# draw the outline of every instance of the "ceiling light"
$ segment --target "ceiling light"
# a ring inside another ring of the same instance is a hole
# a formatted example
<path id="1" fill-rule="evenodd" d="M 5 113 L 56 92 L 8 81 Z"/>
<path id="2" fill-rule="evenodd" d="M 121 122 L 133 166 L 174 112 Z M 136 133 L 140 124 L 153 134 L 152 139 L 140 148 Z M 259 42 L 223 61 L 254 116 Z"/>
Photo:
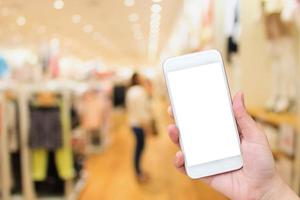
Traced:
<path id="1" fill-rule="evenodd" d="M 151 16 L 151 20 L 160 20 L 161 19 L 161 15 L 158 13 L 152 13 Z"/>
<path id="2" fill-rule="evenodd" d="M 93 26 L 89 24 L 88 24 L 83 27 L 83 31 L 86 33 L 91 33 L 93 30 Z"/>
<path id="3" fill-rule="evenodd" d="M 159 32 L 159 28 L 151 28 L 150 33 L 151 34 L 158 34 Z"/>
<path id="4" fill-rule="evenodd" d="M 23 16 L 19 16 L 16 21 L 16 23 L 20 26 L 24 26 L 26 23 L 26 18 Z"/>
<path id="5" fill-rule="evenodd" d="M 55 0 L 53 3 L 53 7 L 58 10 L 59 10 L 63 9 L 64 5 L 64 1 L 62 0 Z"/>
<path id="6" fill-rule="evenodd" d="M 158 38 L 158 34 L 151 34 L 150 36 L 150 40 L 157 40 Z"/>
<path id="7" fill-rule="evenodd" d="M 152 33 L 149 35 L 149 39 L 152 40 L 157 40 L 159 37 L 159 33 Z"/>
<path id="8" fill-rule="evenodd" d="M 123 2 L 125 6 L 130 7 L 134 6 L 135 2 L 135 0 L 124 0 L 124 2 Z"/>
<path id="9" fill-rule="evenodd" d="M 130 22 L 137 22 L 139 19 L 139 15 L 137 13 L 133 13 L 129 15 L 128 18 Z"/>
<path id="10" fill-rule="evenodd" d="M 151 27 L 156 27 L 160 26 L 160 21 L 152 21 L 152 19 L 150 23 Z"/>
<path id="11" fill-rule="evenodd" d="M 75 24 L 77 24 L 81 22 L 81 16 L 77 14 L 76 14 L 72 16 L 72 22 Z"/>
<path id="12" fill-rule="evenodd" d="M 158 4 L 153 4 L 151 7 L 151 11 L 154 13 L 159 13 L 162 9 L 162 7 Z"/>

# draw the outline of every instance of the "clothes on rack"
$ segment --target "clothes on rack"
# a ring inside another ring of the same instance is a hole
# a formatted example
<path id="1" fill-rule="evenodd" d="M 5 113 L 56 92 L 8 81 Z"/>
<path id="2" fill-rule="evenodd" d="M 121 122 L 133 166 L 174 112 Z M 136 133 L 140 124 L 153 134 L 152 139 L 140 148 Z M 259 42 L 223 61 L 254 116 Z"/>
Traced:
<path id="1" fill-rule="evenodd" d="M 6 100 L 7 126 L 8 138 L 9 148 L 10 152 L 15 152 L 19 150 L 19 128 L 18 111 L 18 107 L 16 101 L 12 101 L 8 100 L 7 102 Z"/>
<path id="2" fill-rule="evenodd" d="M 264 5 L 264 12 L 267 12 L 265 13 L 270 14 L 281 13 L 281 12 L 283 8 L 283 0 L 261 0 L 261 1 Z"/>
<path id="3" fill-rule="evenodd" d="M 58 172 L 59 177 L 64 180 L 69 180 L 74 177 L 73 160 L 72 152 L 71 149 L 67 149 L 65 148 L 54 152 L 55 162 L 56 168 Z M 32 150 L 32 157 L 33 175 L 33 179 L 36 181 L 42 181 L 46 179 L 47 175 L 48 167 L 49 151 L 43 149 Z"/>
<path id="4" fill-rule="evenodd" d="M 60 111 L 59 107 L 42 107 L 30 106 L 30 126 L 29 145 L 31 149 L 38 149 L 42 148 L 46 150 L 55 150 L 62 147 L 62 129 L 60 117 Z"/>
<path id="5" fill-rule="evenodd" d="M 0 127 L 4 126 L 3 125 L 3 121 L 1 112 L 2 113 L 3 111 L 3 106 L 1 100 L 0 102 Z M 4 179 L 0 178 L 0 187 L 1 193 L 3 193 L 3 180 Z M 3 134 L 2 136 L 3 132 L 1 128 L 0 130 L 0 140 L 2 146 L 3 144 L 3 140 L 2 142 L 3 138 L 2 140 L 3 136 L 2 138 Z M 3 162 L 1 162 L 0 165 L 0 171 L 1 175 L 0 177 L 2 177 L 3 173 L 2 175 L 3 171 Z M 0 147 L 0 158 L 2 161 L 2 157 L 3 151 Z M 1 198 L 2 196 L 3 194 L 1 194 Z"/>
<path id="6" fill-rule="evenodd" d="M 12 180 L 12 190 L 11 188 L 12 193 L 17 193 L 15 194 L 21 193 L 22 189 L 21 163 L 20 160 L 21 159 L 20 154 L 20 140 L 19 119 L 19 110 L 16 99 L 7 99 L 6 102 L 6 114 L 7 120 L 6 122 L 8 138 L 8 144 L 10 155 L 11 176 Z"/>
<path id="7" fill-rule="evenodd" d="M 48 69 L 50 72 L 51 76 L 55 78 L 59 76 L 60 70 L 59 61 L 60 57 L 57 55 L 53 55 L 49 58 Z"/>
<path id="8" fill-rule="evenodd" d="M 77 106 L 78 112 L 80 119 L 80 125 L 76 132 L 83 136 L 85 141 L 88 143 L 85 149 L 86 153 L 95 153 L 99 152 L 102 147 L 106 135 L 109 111 L 110 104 L 108 104 L 108 99 L 104 91 L 92 90 L 88 90 L 81 96 L 78 102 Z"/>
<path id="9" fill-rule="evenodd" d="M 125 102 L 126 90 L 126 86 L 124 85 L 115 85 L 113 88 L 113 103 L 114 107 L 125 107 Z"/>
<path id="10" fill-rule="evenodd" d="M 233 54 L 237 54 L 239 51 L 239 45 L 238 43 L 240 35 L 241 30 L 240 19 L 240 1 L 238 0 L 228 0 L 226 9 L 225 14 L 225 35 L 227 39 L 227 58 L 228 62 L 231 62 L 232 58 L 231 58 Z"/>
<path id="11" fill-rule="evenodd" d="M 34 110 L 31 106 L 31 111 L 38 111 L 31 113 L 32 120 L 31 118 L 30 146 L 32 149 L 32 157 L 33 179 L 36 181 L 42 181 L 46 179 L 47 175 L 48 160 L 48 156 L 49 152 L 54 152 L 55 156 L 55 161 L 57 170 L 60 178 L 64 180 L 69 180 L 74 177 L 74 173 L 73 158 L 71 142 L 71 128 L 70 113 L 67 114 L 70 116 L 65 116 L 64 111 L 64 104 L 59 102 L 59 106 L 55 106 L 52 108 L 47 107 L 45 108 L 38 108 L 38 110 Z"/>
<path id="12" fill-rule="evenodd" d="M 20 150 L 11 153 L 10 156 L 11 167 L 13 183 L 12 192 L 14 194 L 18 194 L 22 192 L 22 183 L 21 166 L 21 161 Z"/>
<path id="13" fill-rule="evenodd" d="M 80 125 L 83 129 L 88 130 L 98 130 L 101 126 L 103 123 L 104 113 L 103 115 L 104 107 L 104 94 L 96 90 L 90 90 L 86 92 L 80 97 L 80 98 L 78 102 L 78 111 L 80 118 Z"/>
<path id="14" fill-rule="evenodd" d="M 48 168 L 47 173 L 47 177 L 45 180 L 41 181 L 35 181 L 34 186 L 35 186 L 35 190 L 37 193 L 38 198 L 42 197 L 59 196 L 63 196 L 64 194 L 64 180 L 61 179 L 58 173 L 58 171 L 56 167 L 55 157 L 55 153 L 53 152 L 49 152 L 47 155 L 48 158 L 47 161 Z"/>
<path id="15" fill-rule="evenodd" d="M 0 55 L 0 77 L 2 77 L 8 74 L 9 70 L 8 64 L 7 63 L 5 59 Z"/>

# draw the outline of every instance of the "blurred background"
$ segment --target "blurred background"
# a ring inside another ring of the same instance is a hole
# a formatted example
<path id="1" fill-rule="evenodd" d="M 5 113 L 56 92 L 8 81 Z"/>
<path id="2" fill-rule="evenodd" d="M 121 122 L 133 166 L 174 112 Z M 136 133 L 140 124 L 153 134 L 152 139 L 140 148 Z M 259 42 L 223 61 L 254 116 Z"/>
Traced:
<path id="1" fill-rule="evenodd" d="M 162 61 L 169 57 L 213 48 L 222 51 L 232 94 L 241 89 L 245 94 L 247 107 L 250 113 L 261 125 L 266 132 L 275 158 L 278 170 L 294 191 L 299 194 L 300 170 L 299 104 L 300 46 L 300 0 L 254 0 L 250 1 L 230 0 L 50 0 L 0 0 L 0 182 L 0 198 L 4 200 L 17 199 L 31 200 L 38 199 L 77 199 L 81 200 L 106 199 L 207 199 L 222 200 L 226 198 L 200 181 L 193 181 L 177 172 L 173 166 L 173 158 L 178 148 L 168 140 L 166 128 L 171 121 L 167 115 L 168 99 L 161 68 Z M 132 128 L 135 115 L 140 115 L 139 111 L 145 111 L 149 126 L 140 137 Z M 141 93 L 137 95 L 131 94 L 133 73 L 138 73 Z M 136 157 L 143 172 L 138 174 L 134 161 Z"/>

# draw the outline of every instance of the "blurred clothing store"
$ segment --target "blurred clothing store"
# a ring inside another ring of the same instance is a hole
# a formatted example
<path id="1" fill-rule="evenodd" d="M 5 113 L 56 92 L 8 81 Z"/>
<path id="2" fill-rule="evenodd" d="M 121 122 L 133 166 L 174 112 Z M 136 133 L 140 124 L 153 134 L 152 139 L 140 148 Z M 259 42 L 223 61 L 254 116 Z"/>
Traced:
<path id="1" fill-rule="evenodd" d="M 280 174 L 295 192 L 300 196 L 300 86 L 299 82 L 300 72 L 300 0 L 108 0 L 26 0 L 0 0 L 0 200 L 18 200 L 56 199 L 77 200 L 143 199 L 164 200 L 205 199 L 223 200 L 228 199 L 201 181 L 192 180 L 176 171 L 173 165 L 174 156 L 178 148 L 168 140 L 167 127 L 172 120 L 167 113 L 169 101 L 161 66 L 165 58 L 210 49 L 217 49 L 222 53 L 232 95 L 239 91 L 244 91 L 248 111 L 266 132 Z"/>

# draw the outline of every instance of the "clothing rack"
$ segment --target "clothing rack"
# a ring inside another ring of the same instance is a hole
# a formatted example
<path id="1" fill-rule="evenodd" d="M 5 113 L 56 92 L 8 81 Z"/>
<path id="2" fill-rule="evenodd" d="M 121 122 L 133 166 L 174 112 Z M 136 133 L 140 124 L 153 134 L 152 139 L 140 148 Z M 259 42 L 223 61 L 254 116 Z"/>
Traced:
<path id="1" fill-rule="evenodd" d="M 6 100 L 4 96 L 0 94 L 0 107 L 1 111 L 0 116 L 1 129 L 0 136 L 0 150 L 1 156 L 0 154 L 1 162 L 1 189 L 1 195 L 2 199 L 6 200 L 10 200 L 10 191 L 11 187 L 10 174 L 10 163 L 8 147 L 8 139 L 6 121 L 5 112 L 6 114 Z"/>
<path id="2" fill-rule="evenodd" d="M 29 103 L 32 95 L 41 92 L 41 93 L 46 91 L 53 92 L 60 95 L 63 106 L 62 107 L 61 114 L 66 118 L 70 117 L 71 103 L 71 94 L 75 92 L 77 87 L 68 87 L 62 83 L 57 84 L 57 87 L 53 87 L 53 83 L 49 88 L 47 83 L 42 83 L 40 84 L 16 84 L 12 87 L 7 88 L 16 95 L 15 99 L 19 110 L 19 142 L 21 169 L 22 195 L 25 200 L 38 200 L 37 195 L 34 187 L 34 183 L 32 175 L 31 150 L 28 144 L 28 140 L 30 127 L 30 116 Z M 0 175 L 1 175 L 0 180 L 2 186 L 0 189 L 2 195 L 2 199 L 6 200 L 10 200 L 11 198 L 10 192 L 12 184 L 11 177 L 10 178 L 11 173 L 10 160 L 8 144 L 8 135 L 7 119 L 5 115 L 8 101 L 5 95 L 6 88 L 1 88 L 0 97 L 0 126 L 1 130 L 0 135 L 0 156 L 1 160 Z M 83 188 L 86 182 L 86 176 L 81 174 L 77 182 L 74 183 L 73 179 L 65 180 L 64 185 L 64 199 L 75 200 Z M 92 85 L 88 84 L 86 89 L 90 87 L 95 87 Z M 71 137 L 68 141 L 68 145 L 71 145 Z M 62 85 L 67 87 L 61 87 Z"/>
<path id="3" fill-rule="evenodd" d="M 34 93 L 45 90 L 45 88 L 33 87 L 24 85 L 18 89 L 18 101 L 20 112 L 20 134 L 21 152 L 22 174 L 23 191 L 25 200 L 35 200 L 37 199 L 33 184 L 33 181 L 31 175 L 30 150 L 28 145 L 29 127 L 29 109 L 28 104 L 30 96 Z M 62 94 L 62 100 L 64 105 L 62 111 L 63 116 L 66 117 L 69 115 L 70 105 L 70 92 L 67 90 L 57 89 L 52 91 Z M 73 189 L 73 180 L 65 180 L 65 196 L 66 200 L 71 194 Z M 70 144 L 67 145 L 71 145 L 71 140 Z"/>

